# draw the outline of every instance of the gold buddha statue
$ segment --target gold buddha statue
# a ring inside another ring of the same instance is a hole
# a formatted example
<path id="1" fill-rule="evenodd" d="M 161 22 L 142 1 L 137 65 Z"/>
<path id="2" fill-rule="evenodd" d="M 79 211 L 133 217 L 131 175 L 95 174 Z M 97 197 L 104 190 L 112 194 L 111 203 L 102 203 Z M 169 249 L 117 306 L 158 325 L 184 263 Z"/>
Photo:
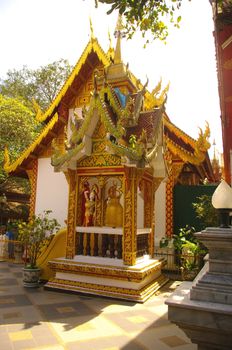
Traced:
<path id="1" fill-rule="evenodd" d="M 117 185 L 115 181 L 112 186 L 108 189 L 108 196 L 106 209 L 105 216 L 105 226 L 114 227 L 112 228 L 118 227 L 122 227 L 123 225 L 123 208 L 121 204 L 120 205 L 120 200 L 121 194 L 117 187 Z"/>

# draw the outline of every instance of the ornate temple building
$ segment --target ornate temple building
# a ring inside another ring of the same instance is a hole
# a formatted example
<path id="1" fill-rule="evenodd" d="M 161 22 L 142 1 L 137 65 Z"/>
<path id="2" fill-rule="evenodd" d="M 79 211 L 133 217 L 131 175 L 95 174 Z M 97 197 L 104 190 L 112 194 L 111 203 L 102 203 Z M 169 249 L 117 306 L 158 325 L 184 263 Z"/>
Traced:
<path id="1" fill-rule="evenodd" d="M 173 235 L 173 188 L 176 183 L 189 184 L 200 184 L 206 179 L 213 181 L 213 174 L 207 151 L 210 145 L 208 141 L 209 127 L 199 133 L 199 138 L 194 140 L 171 122 L 165 111 L 167 88 L 161 89 L 161 81 L 151 93 L 147 90 L 147 83 L 143 86 L 123 62 L 121 56 L 121 25 L 119 20 L 116 32 L 117 40 L 115 50 L 110 46 L 107 54 L 103 51 L 92 31 L 90 40 L 65 84 L 45 113 L 38 110 L 37 118 L 45 124 L 43 131 L 15 162 L 11 163 L 6 151 L 5 170 L 20 176 L 28 176 L 31 183 L 31 197 L 30 206 L 31 214 L 40 212 L 45 209 L 50 209 L 61 224 L 67 223 L 65 254 L 49 261 L 49 266 L 54 273 L 47 283 L 47 288 L 76 291 L 143 302 L 167 280 L 160 272 L 165 260 L 154 258 L 154 246 L 163 235 Z"/>
<path id="2" fill-rule="evenodd" d="M 214 33 L 216 49 L 216 54 L 218 74 L 219 91 L 221 114 L 222 133 L 223 147 L 225 180 L 230 184 L 232 184 L 232 4 L 231 0 L 224 0 L 220 2 L 213 0 L 211 0 L 213 11 L 215 29 Z"/>

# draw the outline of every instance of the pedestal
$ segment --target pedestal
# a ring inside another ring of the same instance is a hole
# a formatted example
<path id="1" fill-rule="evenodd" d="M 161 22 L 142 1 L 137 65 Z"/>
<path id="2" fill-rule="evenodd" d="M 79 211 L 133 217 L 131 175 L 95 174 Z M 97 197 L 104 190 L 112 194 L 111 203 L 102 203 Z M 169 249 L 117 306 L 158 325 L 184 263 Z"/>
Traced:
<path id="1" fill-rule="evenodd" d="M 72 260 L 58 258 L 49 262 L 50 267 L 55 273 L 55 277 L 50 279 L 44 287 L 49 290 L 56 290 L 80 293 L 108 297 L 143 303 L 163 285 L 169 280 L 161 273 L 161 269 L 165 262 L 164 258 L 152 259 L 141 259 L 133 266 L 128 266 L 124 265 L 122 260 L 99 257 L 81 256 L 77 256 Z"/>
<path id="2" fill-rule="evenodd" d="M 192 342 L 198 344 L 198 350 L 232 350 L 232 229 L 228 228 L 208 228 L 205 230 L 196 234 L 197 238 L 209 249 L 209 256 L 208 261 L 193 283 L 183 283 L 171 297 L 167 300 L 169 320 L 175 323 L 185 332 Z"/>

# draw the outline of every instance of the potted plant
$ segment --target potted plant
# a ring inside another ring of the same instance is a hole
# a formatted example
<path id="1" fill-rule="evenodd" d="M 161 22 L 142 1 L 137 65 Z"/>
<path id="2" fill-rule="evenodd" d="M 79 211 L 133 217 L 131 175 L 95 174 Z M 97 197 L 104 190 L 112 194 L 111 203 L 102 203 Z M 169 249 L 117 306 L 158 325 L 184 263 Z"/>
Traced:
<path id="1" fill-rule="evenodd" d="M 23 269 L 23 285 L 26 287 L 38 287 L 39 285 L 40 269 L 37 265 L 37 260 L 47 242 L 48 243 L 52 236 L 51 235 L 57 231 L 60 226 L 56 219 L 49 217 L 51 210 L 46 210 L 41 214 L 35 215 L 27 222 L 22 222 L 18 223 L 18 238 L 24 246 L 24 253 L 25 265 Z"/>

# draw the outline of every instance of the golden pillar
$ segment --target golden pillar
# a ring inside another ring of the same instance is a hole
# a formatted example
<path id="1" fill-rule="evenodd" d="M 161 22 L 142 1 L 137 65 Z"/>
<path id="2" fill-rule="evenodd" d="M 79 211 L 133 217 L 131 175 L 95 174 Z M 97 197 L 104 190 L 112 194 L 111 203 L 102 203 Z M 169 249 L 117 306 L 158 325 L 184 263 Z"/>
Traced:
<path id="1" fill-rule="evenodd" d="M 171 172 L 169 175 L 168 182 L 167 180 L 166 187 L 166 235 L 170 237 L 173 233 L 173 193 L 174 181 L 172 171 Z"/>
<path id="2" fill-rule="evenodd" d="M 173 218 L 174 220 L 173 211 L 173 195 L 174 187 L 181 172 L 184 164 L 184 162 L 178 161 L 174 162 L 173 160 L 172 167 L 168 180 L 166 184 L 166 235 L 170 237 L 171 236 L 173 235 Z"/>
<path id="3" fill-rule="evenodd" d="M 31 218 L 35 213 L 36 194 L 37 184 L 38 163 L 38 159 L 34 159 L 32 163 L 32 169 L 30 169 L 26 170 L 29 180 L 31 189 L 30 194 L 29 213 L 29 218 Z"/>
<path id="4" fill-rule="evenodd" d="M 136 261 L 137 241 L 136 235 L 137 231 L 137 175 L 136 168 L 132 167 L 125 167 L 125 182 L 124 189 L 125 187 L 124 194 L 125 192 L 124 201 L 124 221 L 123 244 L 123 260 L 124 264 L 129 265 L 135 265 Z"/>
<path id="5" fill-rule="evenodd" d="M 148 239 L 148 252 L 150 256 L 153 256 L 154 252 L 154 229 L 153 225 L 154 207 L 154 194 L 153 185 L 152 181 L 149 181 L 145 180 L 144 183 L 144 227 L 146 228 L 150 228 L 151 230 Z"/>
<path id="6" fill-rule="evenodd" d="M 69 259 L 73 259 L 73 258 L 75 254 L 75 246 L 76 224 L 76 209 L 77 191 L 76 178 L 77 180 L 76 172 L 73 170 L 68 170 L 69 195 L 68 211 L 67 230 L 67 235 L 66 254 L 66 258 Z"/>

